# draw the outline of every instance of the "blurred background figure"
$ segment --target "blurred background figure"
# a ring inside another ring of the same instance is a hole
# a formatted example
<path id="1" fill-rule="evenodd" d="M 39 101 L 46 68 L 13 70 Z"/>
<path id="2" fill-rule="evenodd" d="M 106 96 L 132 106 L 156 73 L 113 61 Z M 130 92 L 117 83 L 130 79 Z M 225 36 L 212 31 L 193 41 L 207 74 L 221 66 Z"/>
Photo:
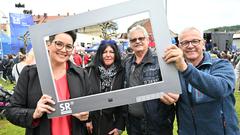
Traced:
<path id="1" fill-rule="evenodd" d="M 26 57 L 26 61 L 27 65 L 32 65 L 36 64 L 35 57 L 33 49 L 32 49 L 27 53 Z"/>
<path id="2" fill-rule="evenodd" d="M 14 65 L 12 69 L 12 75 L 15 79 L 15 80 L 17 84 L 17 81 L 22 70 L 27 64 L 26 61 L 26 55 L 22 54 L 24 53 L 19 52 L 19 56 L 18 59 L 19 63 L 14 64 Z"/>

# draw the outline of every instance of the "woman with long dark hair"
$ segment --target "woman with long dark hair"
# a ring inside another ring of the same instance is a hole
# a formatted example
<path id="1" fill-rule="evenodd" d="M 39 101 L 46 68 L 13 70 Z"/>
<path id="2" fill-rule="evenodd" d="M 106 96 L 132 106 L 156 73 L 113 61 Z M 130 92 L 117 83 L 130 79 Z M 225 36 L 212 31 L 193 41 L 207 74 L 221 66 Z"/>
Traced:
<path id="1" fill-rule="evenodd" d="M 89 71 L 89 76 L 93 93 L 98 93 L 107 92 L 123 88 L 124 71 L 122 66 L 121 63 L 121 58 L 118 47 L 115 41 L 113 40 L 103 40 L 100 44 L 100 45 L 94 58 L 93 64 L 87 67 L 88 73 Z M 94 135 L 108 135 L 106 134 L 119 135 L 124 130 L 125 126 L 125 124 L 123 114 L 124 108 L 125 107 L 121 106 L 120 107 L 116 107 L 105 109 L 100 110 L 92 112 L 90 114 L 92 122 L 88 123 L 87 125 L 89 132 L 90 132 Z"/>

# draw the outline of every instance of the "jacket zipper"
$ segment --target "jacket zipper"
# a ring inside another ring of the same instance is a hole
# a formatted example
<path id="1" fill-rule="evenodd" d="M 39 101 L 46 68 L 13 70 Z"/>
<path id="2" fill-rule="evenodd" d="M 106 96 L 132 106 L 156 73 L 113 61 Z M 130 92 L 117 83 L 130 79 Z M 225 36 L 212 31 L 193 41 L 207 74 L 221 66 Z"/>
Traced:
<path id="1" fill-rule="evenodd" d="M 101 130 L 99 124 L 100 126 L 100 122 L 102 125 L 101 121 L 102 117 L 102 110 L 103 109 L 99 110 L 100 116 L 98 120 L 100 121 L 98 121 L 98 125 L 97 129 L 98 127 L 97 132 L 98 132 L 97 135 L 100 135 Z M 100 94 L 102 92 L 101 87 L 101 81 L 99 81 Z M 100 80 L 100 79 L 99 78 L 99 80 Z"/>
<path id="2" fill-rule="evenodd" d="M 197 135 L 197 129 L 196 122 L 194 114 L 195 116 L 195 114 L 193 106 L 191 106 L 191 112 L 193 123 L 194 128 L 195 132 L 195 135 Z"/>
<path id="3" fill-rule="evenodd" d="M 221 111 L 222 121 L 223 125 L 223 129 L 224 135 L 226 135 L 226 126 L 227 126 L 225 118 L 223 111 Z"/>
<path id="4" fill-rule="evenodd" d="M 197 135 L 197 129 L 195 117 L 194 107 L 192 99 L 192 97 L 191 93 L 187 90 L 187 94 L 191 108 L 191 115 L 193 122 L 194 129 L 195 133 L 195 135 Z M 188 83 L 187 85 L 189 85 Z"/>

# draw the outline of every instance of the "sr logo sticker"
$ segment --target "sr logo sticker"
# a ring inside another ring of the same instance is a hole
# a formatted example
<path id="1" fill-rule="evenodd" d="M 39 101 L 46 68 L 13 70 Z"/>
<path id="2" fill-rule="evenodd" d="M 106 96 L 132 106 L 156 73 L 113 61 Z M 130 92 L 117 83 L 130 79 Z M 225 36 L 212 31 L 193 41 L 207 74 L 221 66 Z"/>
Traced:
<path id="1" fill-rule="evenodd" d="M 73 102 L 67 102 L 59 104 L 60 110 L 62 115 L 67 114 L 73 113 L 72 112 L 71 105 L 73 105 Z"/>

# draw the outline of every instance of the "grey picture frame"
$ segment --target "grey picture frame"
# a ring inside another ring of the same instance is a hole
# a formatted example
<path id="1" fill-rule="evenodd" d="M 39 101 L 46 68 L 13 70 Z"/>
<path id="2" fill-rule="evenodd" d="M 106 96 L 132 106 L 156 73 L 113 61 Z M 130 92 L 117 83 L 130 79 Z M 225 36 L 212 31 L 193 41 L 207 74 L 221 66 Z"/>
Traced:
<path id="1" fill-rule="evenodd" d="M 48 114 L 48 118 L 56 117 L 64 115 L 68 115 L 79 112 L 88 111 L 92 111 L 107 108 L 139 102 L 155 99 L 161 96 L 162 92 L 166 92 L 181 93 L 181 89 L 179 77 L 178 72 L 175 67 L 171 64 L 166 64 L 162 59 L 163 54 L 166 47 L 171 44 L 170 35 L 169 29 L 167 23 L 167 18 L 165 13 L 163 0 L 130 0 L 122 3 L 107 7 L 87 12 L 73 16 L 66 17 L 58 20 L 45 23 L 44 24 L 34 25 L 29 28 L 31 40 L 33 45 L 40 82 L 43 94 L 50 95 L 56 103 L 54 107 L 56 111 L 50 114 Z M 138 14 L 145 12 L 149 12 L 154 38 L 155 36 L 156 50 L 161 70 L 163 81 L 155 83 L 144 85 L 108 92 L 92 95 L 77 98 L 61 101 L 59 101 L 57 94 L 55 89 L 56 89 L 53 78 L 52 71 L 50 67 L 50 62 L 47 49 L 45 45 L 44 37 L 67 31 L 100 23 L 132 15 Z"/>

